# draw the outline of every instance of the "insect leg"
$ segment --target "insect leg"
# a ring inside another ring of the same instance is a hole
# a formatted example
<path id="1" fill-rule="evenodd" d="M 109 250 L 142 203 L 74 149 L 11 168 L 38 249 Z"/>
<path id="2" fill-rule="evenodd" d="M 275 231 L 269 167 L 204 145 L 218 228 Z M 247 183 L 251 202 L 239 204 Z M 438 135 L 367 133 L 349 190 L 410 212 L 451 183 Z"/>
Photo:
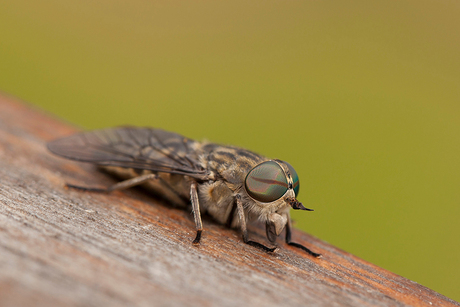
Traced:
<path id="1" fill-rule="evenodd" d="M 192 182 L 191 187 L 190 193 L 191 197 L 192 209 L 194 216 L 194 220 L 196 225 L 196 229 L 197 231 L 196 236 L 193 242 L 193 244 L 198 244 L 200 241 L 203 228 L 202 227 L 202 223 L 199 205 L 199 203 L 197 191 L 196 182 Z"/>
<path id="2" fill-rule="evenodd" d="M 243 240 L 246 244 L 262 249 L 267 252 L 272 252 L 277 249 L 275 248 L 277 247 L 271 248 L 269 248 L 262 244 L 254 241 L 250 241 L 248 238 L 248 234 L 246 222 L 245 217 L 244 210 L 240 195 L 236 195 L 237 208 L 238 216 L 240 220 L 240 225 L 243 236 Z"/>
<path id="3" fill-rule="evenodd" d="M 232 207 L 230 213 L 228 217 L 225 225 L 229 228 L 231 228 L 231 226 L 232 226 L 235 215 L 236 208 L 237 206 L 235 201 L 232 205 Z"/>
<path id="4" fill-rule="evenodd" d="M 68 184 L 66 184 L 67 187 L 81 190 L 99 192 L 109 192 L 117 190 L 121 190 L 129 188 L 143 183 L 149 180 L 155 179 L 159 178 L 157 174 L 146 174 L 144 175 L 143 175 L 126 180 L 120 182 L 106 188 L 99 188 L 85 187 Z"/>
<path id="5" fill-rule="evenodd" d="M 291 242 L 291 220 L 289 216 L 287 217 L 286 232 L 286 242 L 288 245 L 296 247 L 301 249 L 311 255 L 318 258 L 319 257 L 322 255 L 314 252 L 302 245 L 294 242 Z"/>

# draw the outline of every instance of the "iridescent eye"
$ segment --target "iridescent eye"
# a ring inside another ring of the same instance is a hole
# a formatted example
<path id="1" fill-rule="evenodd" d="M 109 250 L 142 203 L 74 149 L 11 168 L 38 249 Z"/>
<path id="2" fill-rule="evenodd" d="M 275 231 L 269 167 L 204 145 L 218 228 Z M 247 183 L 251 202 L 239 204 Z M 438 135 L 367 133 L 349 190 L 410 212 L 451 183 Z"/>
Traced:
<path id="1" fill-rule="evenodd" d="M 293 181 L 293 187 L 295 194 L 296 198 L 299 192 L 300 185 L 299 180 L 299 178 L 296 171 L 294 169 L 290 164 L 284 161 L 283 161 L 288 167 L 291 176 Z"/>
<path id="2" fill-rule="evenodd" d="M 251 197 L 260 202 L 272 202 L 282 197 L 288 191 L 288 185 L 286 176 L 282 168 L 274 161 L 267 161 L 258 165 L 251 170 L 246 177 L 245 182 L 246 190 Z"/>

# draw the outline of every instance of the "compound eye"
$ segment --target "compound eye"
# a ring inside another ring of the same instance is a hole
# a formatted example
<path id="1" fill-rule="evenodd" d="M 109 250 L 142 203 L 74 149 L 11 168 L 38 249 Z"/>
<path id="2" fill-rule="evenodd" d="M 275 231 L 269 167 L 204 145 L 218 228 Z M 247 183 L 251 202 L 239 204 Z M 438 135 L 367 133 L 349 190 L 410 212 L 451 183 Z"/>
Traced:
<path id="1" fill-rule="evenodd" d="M 290 164 L 284 161 L 283 161 L 288 167 L 288 168 L 290 172 L 291 177 L 293 181 L 293 188 L 296 197 L 298 196 L 299 192 L 300 185 L 299 178 L 296 171 L 294 169 Z"/>
<path id="2" fill-rule="evenodd" d="M 274 161 L 267 161 L 258 165 L 251 170 L 246 177 L 245 182 L 246 192 L 254 199 L 261 202 L 272 202 L 282 197 L 288 191 L 288 185 L 286 176 L 282 168 Z"/>

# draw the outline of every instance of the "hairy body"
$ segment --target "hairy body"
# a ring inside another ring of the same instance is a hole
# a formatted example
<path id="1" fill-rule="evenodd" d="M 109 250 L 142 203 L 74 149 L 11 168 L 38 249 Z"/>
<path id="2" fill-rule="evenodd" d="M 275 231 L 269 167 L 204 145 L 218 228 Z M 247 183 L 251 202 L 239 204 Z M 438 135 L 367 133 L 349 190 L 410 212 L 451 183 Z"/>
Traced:
<path id="1" fill-rule="evenodd" d="M 94 163 L 106 171 L 124 179 L 124 181 L 106 189 L 83 188 L 83 189 L 109 191 L 127 188 L 140 184 L 165 198 L 171 203 L 184 207 L 191 203 L 197 229 L 197 235 L 193 243 L 200 243 L 202 228 L 201 213 L 207 213 L 220 223 L 241 229 L 244 242 L 268 251 L 275 250 L 248 239 L 246 225 L 248 221 L 257 220 L 266 223 L 267 237 L 271 243 L 275 243 L 277 237 L 286 227 L 286 240 L 289 244 L 301 248 L 317 258 L 319 255 L 298 244 L 290 242 L 290 208 L 308 210 L 296 200 L 299 184 L 298 177 L 294 170 L 288 163 L 278 160 L 272 160 L 248 150 L 232 146 L 224 146 L 212 143 L 195 141 L 174 133 L 158 129 L 146 128 L 121 127 L 78 134 L 51 142 L 47 147 L 55 154 L 74 160 Z"/>

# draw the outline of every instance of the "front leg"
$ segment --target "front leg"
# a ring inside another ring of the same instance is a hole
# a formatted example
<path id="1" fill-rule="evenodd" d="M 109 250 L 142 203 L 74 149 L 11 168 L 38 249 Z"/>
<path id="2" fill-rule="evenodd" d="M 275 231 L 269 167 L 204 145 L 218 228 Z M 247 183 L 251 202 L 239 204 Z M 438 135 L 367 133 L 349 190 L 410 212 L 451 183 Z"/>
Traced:
<path id="1" fill-rule="evenodd" d="M 246 222 L 245 218 L 244 209 L 240 195 L 236 196 L 237 207 L 237 211 L 240 222 L 240 225 L 243 237 L 243 241 L 247 244 L 261 249 L 267 252 L 272 252 L 276 250 L 276 247 L 272 248 L 267 247 L 264 245 L 260 243 L 254 241 L 250 241 L 248 238 L 248 234 Z"/>
<path id="2" fill-rule="evenodd" d="M 322 256 L 322 255 L 314 252 L 302 245 L 294 242 L 291 242 L 291 220 L 289 215 L 287 216 L 286 231 L 286 243 L 291 246 L 293 246 L 299 248 L 303 250 L 309 254 L 317 258 Z"/>

